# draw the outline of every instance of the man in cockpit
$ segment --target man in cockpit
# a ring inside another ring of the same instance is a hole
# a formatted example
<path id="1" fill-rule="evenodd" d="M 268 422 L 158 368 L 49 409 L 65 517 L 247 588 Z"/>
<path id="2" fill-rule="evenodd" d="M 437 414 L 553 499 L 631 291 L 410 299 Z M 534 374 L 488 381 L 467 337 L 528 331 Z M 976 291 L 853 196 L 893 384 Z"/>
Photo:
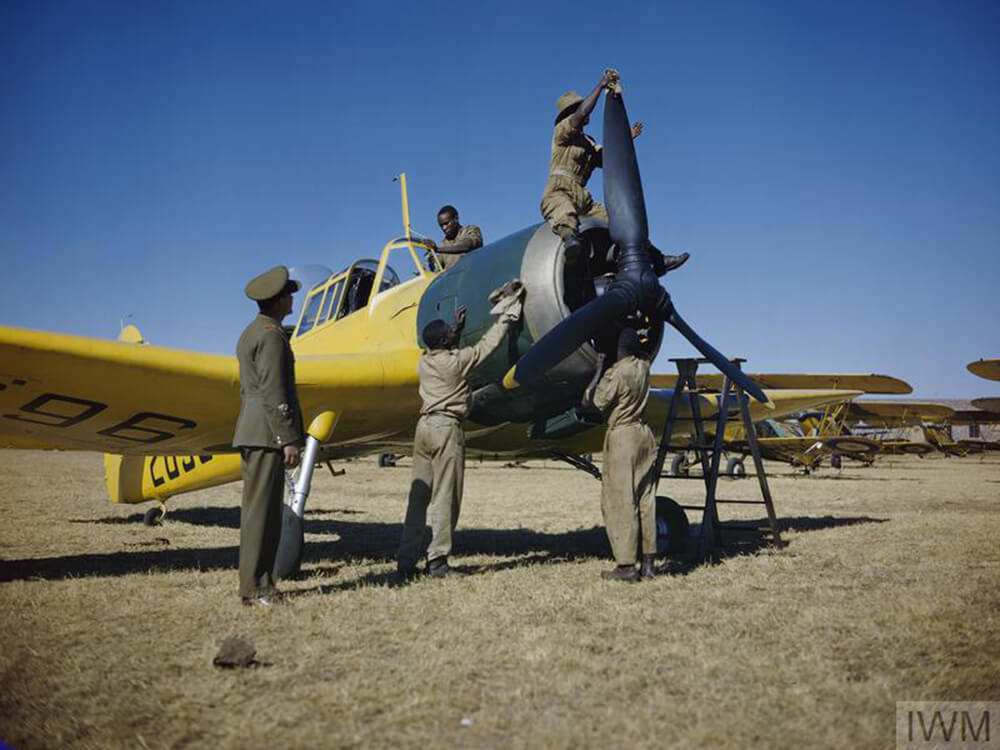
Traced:
<path id="1" fill-rule="evenodd" d="M 475 249 L 484 246 L 483 237 L 479 227 L 471 224 L 462 226 L 459 221 L 459 215 L 457 209 L 451 205 L 445 205 L 438 211 L 437 220 L 445 239 L 436 244 L 429 240 L 427 242 L 436 252 L 441 263 L 442 271 L 457 263 L 461 256 Z"/>

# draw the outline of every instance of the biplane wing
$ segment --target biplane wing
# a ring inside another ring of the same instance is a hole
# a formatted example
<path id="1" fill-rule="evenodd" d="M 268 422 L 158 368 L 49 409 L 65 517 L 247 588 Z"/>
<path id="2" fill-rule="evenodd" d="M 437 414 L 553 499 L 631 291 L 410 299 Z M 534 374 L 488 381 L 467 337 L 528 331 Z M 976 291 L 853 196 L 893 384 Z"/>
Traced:
<path id="1" fill-rule="evenodd" d="M 904 381 L 891 376 L 878 374 L 808 374 L 786 373 L 748 373 L 748 376 L 765 389 L 834 389 L 853 390 L 865 393 L 884 394 L 907 394 L 912 392 L 912 387 Z M 721 390 L 723 383 L 722 373 L 699 373 L 696 378 L 700 386 L 717 390 Z M 651 383 L 654 387 L 665 388 L 673 388 L 676 384 L 677 376 L 673 374 L 652 374 Z"/>
<path id="2" fill-rule="evenodd" d="M 1000 397 L 982 397 L 971 400 L 972 406 L 985 412 L 1000 413 Z"/>
<path id="3" fill-rule="evenodd" d="M 1000 359 L 980 359 L 980 360 L 967 364 L 967 369 L 974 374 L 982 378 L 996 381 L 1000 381 Z"/>
<path id="4" fill-rule="evenodd" d="M 955 411 L 951 408 L 942 404 L 924 402 L 864 400 L 852 402 L 849 406 L 845 421 L 850 424 L 864 423 L 869 425 L 890 427 L 921 424 L 925 422 L 936 422 L 947 421 Z"/>

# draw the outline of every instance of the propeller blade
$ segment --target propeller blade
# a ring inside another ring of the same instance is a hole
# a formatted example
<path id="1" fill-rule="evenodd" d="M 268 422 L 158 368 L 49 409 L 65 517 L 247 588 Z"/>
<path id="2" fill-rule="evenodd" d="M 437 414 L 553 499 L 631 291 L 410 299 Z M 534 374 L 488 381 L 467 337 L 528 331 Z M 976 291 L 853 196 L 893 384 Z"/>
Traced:
<path id="1" fill-rule="evenodd" d="M 514 389 L 517 385 L 530 383 L 543 377 L 547 371 L 562 361 L 593 336 L 595 332 L 607 322 L 635 310 L 635 302 L 630 300 L 630 295 L 610 290 L 603 295 L 592 300 L 556 325 L 526 352 L 504 380 L 505 387 Z"/>
<path id="2" fill-rule="evenodd" d="M 647 217 L 637 159 L 629 121 L 622 96 L 609 92 L 604 103 L 604 130 L 603 163 L 605 204 L 609 215 L 609 233 L 623 255 L 632 249 L 641 250 L 644 257 L 649 234 Z"/>
<path id="3" fill-rule="evenodd" d="M 737 384 L 747 393 L 766 406 L 773 409 L 774 405 L 757 384 L 720 352 L 699 336 L 676 311 L 672 310 L 666 320 L 718 369 L 729 377 L 730 381 Z"/>

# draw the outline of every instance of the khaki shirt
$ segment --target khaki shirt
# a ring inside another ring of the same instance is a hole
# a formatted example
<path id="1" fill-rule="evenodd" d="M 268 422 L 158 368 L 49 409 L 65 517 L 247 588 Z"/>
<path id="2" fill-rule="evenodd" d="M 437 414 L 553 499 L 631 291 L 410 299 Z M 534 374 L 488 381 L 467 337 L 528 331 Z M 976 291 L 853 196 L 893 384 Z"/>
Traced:
<path id="1" fill-rule="evenodd" d="M 240 376 L 241 409 L 233 439 L 233 447 L 254 447 L 281 448 L 285 445 L 303 442 L 304 434 L 302 414 L 295 387 L 294 357 L 286 334 L 272 318 L 260 313 L 246 328 L 240 338 L 237 347 Z"/>
<path id="2" fill-rule="evenodd" d="M 421 357 L 418 364 L 419 393 L 423 402 L 420 415 L 443 414 L 462 421 L 470 411 L 471 391 L 468 381 L 469 374 L 488 357 L 502 342 L 509 324 L 498 319 L 475 346 L 458 349 L 430 350 Z"/>
<path id="3" fill-rule="evenodd" d="M 460 258 L 464 254 L 483 245 L 483 239 L 481 231 L 477 226 L 469 224 L 461 226 L 455 238 L 450 240 L 446 239 L 439 243 L 437 251 L 443 270 L 453 266 Z M 464 244 L 466 240 L 471 241 L 471 249 L 454 251 L 449 250 L 457 245 Z"/>
<path id="4" fill-rule="evenodd" d="M 609 429 L 620 426 L 640 423 L 648 400 L 650 363 L 646 360 L 631 355 L 617 362 L 604 373 L 595 390 L 593 400 L 594 404 L 604 415 Z"/>
<path id="5" fill-rule="evenodd" d="M 602 149 L 595 140 L 580 129 L 574 128 L 571 122 L 572 117 L 566 117 L 555 126 L 551 143 L 550 179 L 568 179 L 582 186 L 586 185 L 594 169 L 602 166 Z"/>

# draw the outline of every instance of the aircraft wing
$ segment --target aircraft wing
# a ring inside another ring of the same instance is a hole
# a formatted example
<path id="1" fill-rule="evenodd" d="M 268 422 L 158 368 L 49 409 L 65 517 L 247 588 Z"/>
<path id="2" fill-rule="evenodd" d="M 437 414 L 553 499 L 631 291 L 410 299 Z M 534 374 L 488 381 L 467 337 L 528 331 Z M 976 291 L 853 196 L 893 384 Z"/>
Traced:
<path id="1" fill-rule="evenodd" d="M 982 359 L 968 364 L 967 369 L 974 374 L 985 379 L 1000 381 L 1000 358 L 995 359 Z"/>
<path id="2" fill-rule="evenodd" d="M 784 373 L 748 373 L 748 376 L 765 389 L 836 389 L 857 390 L 865 393 L 888 394 L 907 394 L 912 392 L 912 387 L 904 381 L 887 375 L 873 374 L 806 374 Z M 697 375 L 698 385 L 720 391 L 723 384 L 723 376 L 719 373 L 707 373 Z M 651 386 L 661 388 L 673 388 L 676 384 L 677 374 L 652 374 L 651 379 Z"/>
<path id="3" fill-rule="evenodd" d="M 232 451 L 231 440 L 240 407 L 238 365 L 235 356 L 224 356 L 0 326 L 0 446 L 95 451 L 128 455 L 200 455 Z M 348 404 L 357 412 L 376 402 L 382 402 L 368 422 L 375 427 L 386 420 L 386 400 L 380 393 L 387 384 L 416 380 L 416 358 L 396 357 L 390 369 L 377 352 L 367 355 L 304 357 L 296 364 L 300 398 L 306 420 L 323 408 L 338 411 Z M 338 423 L 338 431 L 364 422 L 364 416 L 353 414 Z"/>
<path id="4" fill-rule="evenodd" d="M 1000 413 L 1000 397 L 982 397 L 971 400 L 972 406 L 983 411 Z"/>
<path id="5" fill-rule="evenodd" d="M 940 404 L 924 402 L 892 401 L 865 401 L 853 401 L 848 407 L 846 421 L 851 424 L 862 422 L 889 426 L 945 421 L 955 412 L 950 407 Z"/>
<path id="6" fill-rule="evenodd" d="M 968 410 L 956 410 L 948 419 L 949 423 L 953 425 L 963 425 L 978 424 L 983 425 L 996 424 L 1000 424 L 1000 411 L 987 411 L 979 409 L 970 409 Z"/>

